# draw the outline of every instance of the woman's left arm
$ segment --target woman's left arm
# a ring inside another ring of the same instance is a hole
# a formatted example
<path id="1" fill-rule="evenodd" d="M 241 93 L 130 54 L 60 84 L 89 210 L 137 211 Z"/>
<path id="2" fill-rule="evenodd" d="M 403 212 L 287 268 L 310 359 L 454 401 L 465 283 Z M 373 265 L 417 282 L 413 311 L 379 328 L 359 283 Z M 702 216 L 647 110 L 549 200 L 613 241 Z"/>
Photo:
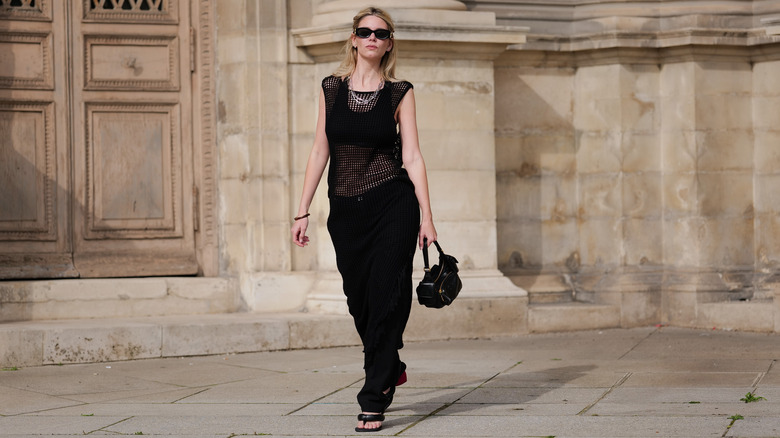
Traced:
<path id="1" fill-rule="evenodd" d="M 421 211 L 421 224 L 418 236 L 419 245 L 422 249 L 424 238 L 430 244 L 438 238 L 433 222 L 428 186 L 426 167 L 420 150 L 416 118 L 416 110 L 413 89 L 410 89 L 402 99 L 397 110 L 397 118 L 399 125 L 402 143 L 402 161 L 415 188 L 415 192 Z"/>

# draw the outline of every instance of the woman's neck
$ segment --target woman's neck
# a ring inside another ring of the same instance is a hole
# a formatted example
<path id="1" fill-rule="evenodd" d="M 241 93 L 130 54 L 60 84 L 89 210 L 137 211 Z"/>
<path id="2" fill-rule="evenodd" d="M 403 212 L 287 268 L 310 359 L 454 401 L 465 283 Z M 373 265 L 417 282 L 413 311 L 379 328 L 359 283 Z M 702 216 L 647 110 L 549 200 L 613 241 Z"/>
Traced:
<path id="1" fill-rule="evenodd" d="M 382 81 L 382 76 L 379 69 L 379 66 L 373 67 L 375 66 L 362 65 L 358 63 L 350 78 L 352 89 L 358 91 L 364 91 L 368 90 L 372 91 L 376 89 Z"/>

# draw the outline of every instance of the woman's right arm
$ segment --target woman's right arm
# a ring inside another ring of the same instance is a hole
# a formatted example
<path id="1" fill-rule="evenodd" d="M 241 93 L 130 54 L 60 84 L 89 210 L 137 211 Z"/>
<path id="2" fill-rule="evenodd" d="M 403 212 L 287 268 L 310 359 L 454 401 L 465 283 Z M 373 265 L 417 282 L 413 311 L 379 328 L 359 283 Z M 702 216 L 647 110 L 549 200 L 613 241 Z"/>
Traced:
<path id="1" fill-rule="evenodd" d="M 329 158 L 329 146 L 325 130 L 325 104 L 324 93 L 321 89 L 319 99 L 319 108 L 314 143 L 308 159 L 304 178 L 303 189 L 298 210 L 296 217 L 307 215 L 315 193 Z M 309 241 L 306 231 L 308 226 L 308 216 L 294 221 L 291 231 L 293 242 L 300 247 L 304 247 Z"/>

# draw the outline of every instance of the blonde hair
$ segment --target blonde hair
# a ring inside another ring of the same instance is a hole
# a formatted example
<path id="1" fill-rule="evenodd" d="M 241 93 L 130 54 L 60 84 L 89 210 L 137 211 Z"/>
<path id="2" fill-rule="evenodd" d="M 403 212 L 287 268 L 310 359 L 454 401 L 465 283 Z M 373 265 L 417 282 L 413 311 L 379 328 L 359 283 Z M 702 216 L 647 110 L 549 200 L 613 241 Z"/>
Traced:
<path id="1" fill-rule="evenodd" d="M 343 49 L 344 57 L 341 64 L 333 74 L 333 75 L 342 79 L 352 75 L 356 67 L 357 59 L 357 52 L 356 48 L 352 46 L 352 38 L 350 37 L 346 42 Z M 353 32 L 357 29 L 361 20 L 368 16 L 375 16 L 381 19 L 386 23 L 391 34 L 390 40 L 393 40 L 394 24 L 389 14 L 380 8 L 373 7 L 369 7 L 360 11 L 353 19 L 353 24 L 352 28 Z M 390 50 L 385 53 L 380 62 L 380 70 L 383 80 L 389 82 L 395 80 L 396 51 L 394 43 Z"/>

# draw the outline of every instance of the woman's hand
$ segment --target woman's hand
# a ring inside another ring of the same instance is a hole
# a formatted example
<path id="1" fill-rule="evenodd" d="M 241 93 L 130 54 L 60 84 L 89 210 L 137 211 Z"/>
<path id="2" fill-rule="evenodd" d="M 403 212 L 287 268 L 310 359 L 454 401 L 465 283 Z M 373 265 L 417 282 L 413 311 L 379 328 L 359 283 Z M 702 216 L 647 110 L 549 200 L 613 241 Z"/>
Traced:
<path id="1" fill-rule="evenodd" d="M 422 249 L 424 244 L 424 240 L 426 239 L 429 247 L 432 243 L 432 242 L 437 240 L 437 234 L 434 226 L 432 221 L 425 221 L 421 224 L 418 236 L 419 247 Z"/>
<path id="2" fill-rule="evenodd" d="M 303 247 L 308 244 L 309 238 L 306 234 L 307 227 L 309 222 L 308 217 L 304 217 L 295 221 L 291 229 L 293 243 L 300 247 Z"/>

